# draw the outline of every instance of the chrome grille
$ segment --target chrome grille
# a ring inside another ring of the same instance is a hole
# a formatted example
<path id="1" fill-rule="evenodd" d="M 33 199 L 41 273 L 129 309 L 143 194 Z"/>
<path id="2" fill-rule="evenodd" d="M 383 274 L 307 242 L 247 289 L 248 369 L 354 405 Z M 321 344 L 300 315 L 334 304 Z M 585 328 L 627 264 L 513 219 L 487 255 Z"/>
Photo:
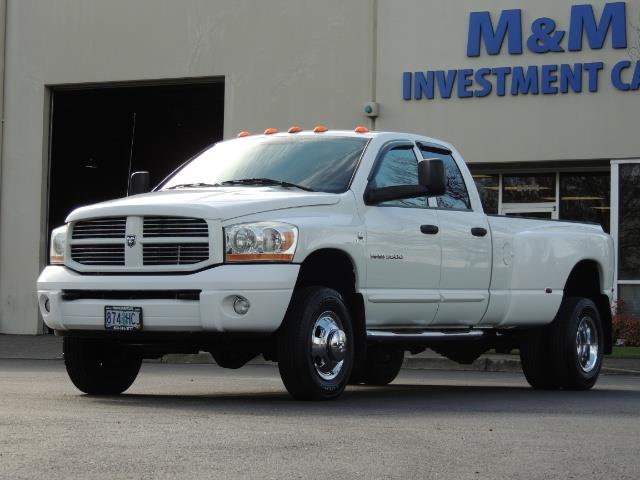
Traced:
<path id="1" fill-rule="evenodd" d="M 143 225 L 143 237 L 148 238 L 185 237 L 208 237 L 208 225 L 204 220 L 194 218 L 172 217 L 145 217 Z"/>
<path id="2" fill-rule="evenodd" d="M 83 220 L 72 223 L 69 244 L 69 261 L 81 271 L 134 271 L 139 272 L 147 270 L 154 272 L 166 270 L 177 271 L 188 271 L 210 261 L 209 223 L 202 219 L 186 217 L 142 216 L 133 215 L 128 217 L 108 217 Z"/>
<path id="3" fill-rule="evenodd" d="M 105 266 L 125 266 L 125 257 L 124 244 L 81 244 L 79 245 L 71 245 L 71 256 L 72 260 L 78 263 L 86 265 Z"/>
<path id="4" fill-rule="evenodd" d="M 76 240 L 85 239 L 124 238 L 126 227 L 126 217 L 112 217 L 90 220 L 86 220 L 80 221 L 74 224 L 72 234 L 72 239 Z"/>
<path id="5" fill-rule="evenodd" d="M 209 259 L 209 247 L 208 243 L 169 243 L 167 244 L 149 244 L 143 245 L 143 264 L 147 266 L 156 265 L 186 265 L 198 263 Z"/>

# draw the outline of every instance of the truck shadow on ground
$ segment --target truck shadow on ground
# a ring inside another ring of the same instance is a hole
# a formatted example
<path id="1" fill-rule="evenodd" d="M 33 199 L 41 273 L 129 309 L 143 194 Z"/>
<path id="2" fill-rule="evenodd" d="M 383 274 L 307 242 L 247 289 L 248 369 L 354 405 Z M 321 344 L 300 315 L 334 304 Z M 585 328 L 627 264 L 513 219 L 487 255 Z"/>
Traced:
<path id="1" fill-rule="evenodd" d="M 301 402 L 293 400 L 284 389 L 241 390 L 230 393 L 205 393 L 200 389 L 192 394 L 164 394 L 134 393 L 113 397 L 86 397 L 93 402 L 113 406 L 139 407 L 146 409 L 160 409 L 245 415 L 261 414 L 290 416 L 294 415 L 311 416 L 331 414 L 339 416 L 382 415 L 407 416 L 445 414 L 486 414 L 507 412 L 514 414 L 568 415 L 581 417 L 596 414 L 637 414 L 637 407 L 640 403 L 640 391 L 601 388 L 586 392 L 558 391 L 536 391 L 525 387 L 429 385 L 394 384 L 386 387 L 353 386 L 348 388 L 339 400 L 327 402 Z"/>

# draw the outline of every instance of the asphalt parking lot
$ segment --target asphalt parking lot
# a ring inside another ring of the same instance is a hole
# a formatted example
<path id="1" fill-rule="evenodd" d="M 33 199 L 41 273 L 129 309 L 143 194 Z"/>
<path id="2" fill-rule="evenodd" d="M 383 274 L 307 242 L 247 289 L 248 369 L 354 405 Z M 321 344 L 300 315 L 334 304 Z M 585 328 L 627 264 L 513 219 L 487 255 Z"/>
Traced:
<path id="1" fill-rule="evenodd" d="M 537 392 L 529 389 L 520 374 L 481 372 L 403 371 L 394 384 L 385 388 L 351 387 L 339 401 L 324 403 L 301 403 L 290 400 L 273 366 L 249 366 L 235 372 L 210 365 L 144 364 L 138 380 L 126 394 L 118 397 L 88 397 L 77 391 L 67 379 L 62 361 L 0 360 L 0 478 L 106 478 L 456 478 L 485 479 L 508 478 L 637 478 L 640 467 L 640 377 L 606 375 L 592 392 Z"/>

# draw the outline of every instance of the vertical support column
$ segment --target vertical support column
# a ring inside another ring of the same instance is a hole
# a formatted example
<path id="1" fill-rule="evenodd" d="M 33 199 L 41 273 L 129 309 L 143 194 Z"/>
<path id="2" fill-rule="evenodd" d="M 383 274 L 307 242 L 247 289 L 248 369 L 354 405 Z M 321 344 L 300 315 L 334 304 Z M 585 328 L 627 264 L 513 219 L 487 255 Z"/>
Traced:
<path id="1" fill-rule="evenodd" d="M 6 0 L 0 0 L 0 186 L 2 183 L 2 177 L 4 154 L 3 156 L 4 148 L 3 138 L 4 130 L 4 95 L 5 73 L 6 33 Z M 0 216 L 0 229 L 3 228 L 2 218 Z M 0 316 L 0 333 L 2 330 L 2 319 Z"/>
<path id="2" fill-rule="evenodd" d="M 614 271 L 614 285 L 613 283 L 614 292 L 613 299 L 615 303 L 618 299 L 618 274 L 619 240 L 618 236 L 619 234 L 619 163 L 615 161 L 611 161 L 611 193 L 610 200 L 611 204 L 610 215 L 610 233 L 614 242 L 614 256 L 615 260 Z"/>
<path id="3" fill-rule="evenodd" d="M 378 42 L 378 0 L 371 0 L 371 47 L 372 56 L 371 61 L 371 90 L 370 101 L 377 102 L 377 88 Z M 376 126 L 376 118 L 371 117 L 369 126 L 371 130 L 375 130 Z"/>

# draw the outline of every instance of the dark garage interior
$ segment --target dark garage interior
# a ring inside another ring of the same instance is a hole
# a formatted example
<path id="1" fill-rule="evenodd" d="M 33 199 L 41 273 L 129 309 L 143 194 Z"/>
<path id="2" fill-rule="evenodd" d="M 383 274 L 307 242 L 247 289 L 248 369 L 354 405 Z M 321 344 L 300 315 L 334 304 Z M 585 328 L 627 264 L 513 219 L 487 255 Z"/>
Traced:
<path id="1" fill-rule="evenodd" d="M 50 149 L 50 171 L 48 199 L 48 221 L 49 231 L 62 224 L 69 213 L 80 206 L 125 196 L 127 191 L 129 171 L 149 170 L 151 175 L 151 186 L 156 185 L 173 170 L 194 155 L 223 137 L 224 101 L 224 80 L 217 80 L 204 83 L 189 83 L 165 85 L 113 86 L 53 89 Z"/>

